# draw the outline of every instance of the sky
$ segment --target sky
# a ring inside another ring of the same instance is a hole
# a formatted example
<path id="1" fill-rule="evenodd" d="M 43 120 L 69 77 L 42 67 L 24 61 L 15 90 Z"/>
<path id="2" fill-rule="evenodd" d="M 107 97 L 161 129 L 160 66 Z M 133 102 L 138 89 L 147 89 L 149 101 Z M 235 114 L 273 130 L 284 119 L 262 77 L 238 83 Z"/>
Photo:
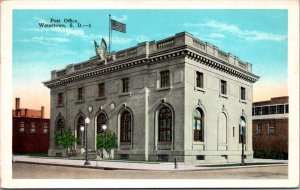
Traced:
<path id="1" fill-rule="evenodd" d="M 108 42 L 109 24 L 109 13 L 113 19 L 126 24 L 126 33 L 112 31 L 112 51 L 117 51 L 134 46 L 138 43 L 146 41 L 158 40 L 175 35 L 177 33 L 185 31 L 190 33 L 201 40 L 211 43 L 223 51 L 231 53 L 243 60 L 252 64 L 252 72 L 260 77 L 259 81 L 253 84 L 253 101 L 267 100 L 272 97 L 288 95 L 287 74 L 288 64 L 287 60 L 288 50 L 288 14 L 287 10 L 272 9 L 247 10 L 231 9 L 223 10 L 196 10 L 13 10 L 13 97 L 21 97 L 21 108 L 39 109 L 45 105 L 46 117 L 49 117 L 50 107 L 50 90 L 41 83 L 50 80 L 52 70 L 64 69 L 67 65 L 84 61 L 95 55 L 93 40 L 95 40 L 100 44 L 102 37 Z M 65 28 L 54 27 L 50 28 L 41 27 L 39 23 L 65 25 Z M 73 27 L 70 27 L 71 22 Z"/>

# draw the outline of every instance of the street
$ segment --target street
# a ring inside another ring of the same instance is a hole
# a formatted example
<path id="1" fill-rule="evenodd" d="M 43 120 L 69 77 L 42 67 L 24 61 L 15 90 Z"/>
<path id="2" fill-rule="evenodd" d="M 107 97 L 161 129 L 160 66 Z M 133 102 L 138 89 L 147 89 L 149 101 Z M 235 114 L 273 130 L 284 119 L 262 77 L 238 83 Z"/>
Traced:
<path id="1" fill-rule="evenodd" d="M 14 179 L 288 179 L 288 166 L 269 166 L 246 168 L 224 169 L 209 170 L 193 171 L 156 171 L 134 170 L 107 170 L 87 168 L 83 168 L 60 166 L 56 166 L 37 164 L 13 163 L 13 168 L 12 173 Z"/>

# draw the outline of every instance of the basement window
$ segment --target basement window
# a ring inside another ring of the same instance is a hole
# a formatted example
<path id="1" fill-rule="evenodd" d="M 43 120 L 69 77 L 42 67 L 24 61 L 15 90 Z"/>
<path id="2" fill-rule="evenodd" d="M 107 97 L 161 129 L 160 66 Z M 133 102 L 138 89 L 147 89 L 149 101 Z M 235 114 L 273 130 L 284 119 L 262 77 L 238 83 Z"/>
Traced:
<path id="1" fill-rule="evenodd" d="M 196 158 L 196 160 L 205 160 L 205 155 L 197 155 Z"/>

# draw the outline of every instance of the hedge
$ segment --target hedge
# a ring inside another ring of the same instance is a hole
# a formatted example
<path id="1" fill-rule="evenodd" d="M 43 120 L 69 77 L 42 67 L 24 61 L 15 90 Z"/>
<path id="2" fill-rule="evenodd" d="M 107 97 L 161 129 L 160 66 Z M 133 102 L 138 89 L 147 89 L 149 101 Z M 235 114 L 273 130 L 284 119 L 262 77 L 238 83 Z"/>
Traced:
<path id="1" fill-rule="evenodd" d="M 287 160 L 288 158 L 288 153 L 284 152 L 274 151 L 256 150 L 258 151 L 254 151 L 254 158 L 271 159 Z"/>

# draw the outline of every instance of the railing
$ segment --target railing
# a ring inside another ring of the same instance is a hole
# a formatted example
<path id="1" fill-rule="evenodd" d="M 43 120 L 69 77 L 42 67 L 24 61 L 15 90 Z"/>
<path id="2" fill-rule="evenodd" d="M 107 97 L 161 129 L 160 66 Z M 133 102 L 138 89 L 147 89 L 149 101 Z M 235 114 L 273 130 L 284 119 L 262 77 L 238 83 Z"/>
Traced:
<path id="1" fill-rule="evenodd" d="M 137 49 L 135 48 L 133 49 L 127 50 L 127 56 L 136 55 L 137 53 Z"/>
<path id="2" fill-rule="evenodd" d="M 157 49 L 162 49 L 168 47 L 174 46 L 174 41 L 175 43 L 174 39 L 166 41 L 158 43 L 157 44 Z"/>
<path id="3" fill-rule="evenodd" d="M 202 49 L 205 49 L 205 43 L 202 42 L 194 39 L 193 41 L 193 45 L 194 45 Z"/>
<path id="4" fill-rule="evenodd" d="M 91 64 L 90 62 L 86 62 L 82 63 L 83 68 L 89 67 Z"/>
<path id="5" fill-rule="evenodd" d="M 59 71 L 55 74 L 57 74 L 57 78 L 58 77 L 66 75 L 66 69 Z"/>
<path id="6" fill-rule="evenodd" d="M 118 58 L 122 58 L 126 56 L 126 51 L 121 52 L 117 53 L 116 57 Z"/>
<path id="7" fill-rule="evenodd" d="M 242 69 L 247 69 L 247 64 L 243 63 L 240 61 L 238 63 L 239 67 L 244 68 Z"/>
<path id="8" fill-rule="evenodd" d="M 224 52 L 219 50 L 218 52 L 218 56 L 223 59 L 227 61 L 229 60 L 228 56 L 229 55 Z"/>
<path id="9" fill-rule="evenodd" d="M 74 65 L 74 70 L 76 71 L 81 69 L 82 67 L 82 65 L 80 64 L 76 64 L 78 65 Z"/>

